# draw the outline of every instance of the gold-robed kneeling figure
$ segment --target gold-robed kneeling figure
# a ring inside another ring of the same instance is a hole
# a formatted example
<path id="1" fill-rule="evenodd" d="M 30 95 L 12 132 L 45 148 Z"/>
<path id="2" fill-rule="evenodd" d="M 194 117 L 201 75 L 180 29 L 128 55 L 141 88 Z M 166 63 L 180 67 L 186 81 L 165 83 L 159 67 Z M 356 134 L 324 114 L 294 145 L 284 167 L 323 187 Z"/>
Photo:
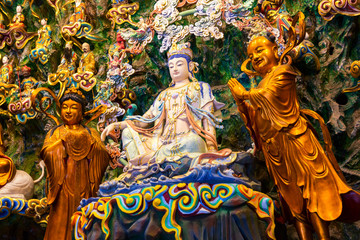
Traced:
<path id="1" fill-rule="evenodd" d="M 71 216 L 76 210 L 83 198 L 95 197 L 110 158 L 103 143 L 101 141 L 98 132 L 94 129 L 86 127 L 82 122 L 85 115 L 85 107 L 87 102 L 83 94 L 78 90 L 72 88 L 67 90 L 63 96 L 57 104 L 60 109 L 61 118 L 63 123 L 59 124 L 48 132 L 42 149 L 39 156 L 44 160 L 48 174 L 47 180 L 49 187 L 47 191 L 47 202 L 50 206 L 50 212 L 49 219 L 44 239 L 71 239 Z M 45 88 L 41 88 L 34 91 L 32 98 L 33 105 L 35 103 L 36 95 Z M 55 94 L 50 91 L 48 91 L 56 101 Z M 55 116 L 50 117 L 55 120 Z"/>
<path id="2" fill-rule="evenodd" d="M 350 188 L 346 183 L 331 149 L 331 142 L 330 135 L 322 118 L 316 113 L 307 109 L 301 109 L 297 98 L 295 78 L 299 76 L 298 71 L 291 64 L 291 58 L 286 55 L 297 43 L 291 42 L 282 56 L 278 56 L 278 47 L 273 36 L 267 36 L 255 37 L 248 46 L 247 52 L 249 59 L 243 63 L 242 70 L 251 75 L 260 75 L 262 79 L 258 86 L 247 91 L 236 79 L 231 79 L 228 84 L 237 104 L 240 113 L 256 144 L 256 148 L 263 152 L 268 170 L 277 187 L 283 206 L 288 205 L 300 239 L 312 239 L 312 230 L 313 228 L 320 239 L 329 239 L 328 221 L 336 220 L 355 221 L 360 218 L 360 195 Z M 322 147 L 318 140 L 311 124 L 304 115 L 307 115 L 319 120 L 326 146 L 326 152 Z M 250 61 L 255 72 L 246 67 Z M 288 38 L 301 42 L 301 32 L 299 38 Z M 283 63 L 286 56 L 287 62 Z M 293 27 L 293 37 L 295 32 Z"/>

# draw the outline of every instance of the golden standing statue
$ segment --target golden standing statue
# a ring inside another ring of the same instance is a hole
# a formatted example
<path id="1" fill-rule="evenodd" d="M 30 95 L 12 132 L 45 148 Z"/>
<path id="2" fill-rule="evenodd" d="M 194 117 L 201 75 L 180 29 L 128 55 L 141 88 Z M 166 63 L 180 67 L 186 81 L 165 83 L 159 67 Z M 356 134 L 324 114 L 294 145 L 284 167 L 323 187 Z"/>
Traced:
<path id="1" fill-rule="evenodd" d="M 3 65 L 1 66 L 0 71 L 1 73 L 0 82 L 5 83 L 7 84 L 12 83 L 13 79 L 12 80 L 13 74 L 13 67 L 11 63 L 9 63 L 9 58 L 6 56 L 4 56 L 2 60 Z"/>
<path id="2" fill-rule="evenodd" d="M 58 125 L 48 132 L 42 149 L 40 155 L 45 162 L 47 168 L 49 188 L 47 194 L 47 203 L 51 206 L 50 211 L 49 219 L 44 239 L 71 239 L 71 217 L 79 205 L 82 198 L 95 197 L 110 158 L 96 130 L 88 128 L 81 123 L 83 119 L 86 102 L 85 98 L 79 90 L 71 89 L 66 91 L 60 101 L 61 107 L 60 107 L 63 124 Z"/>
<path id="3" fill-rule="evenodd" d="M 327 129 L 321 117 L 314 112 L 306 109 L 300 109 L 299 103 L 297 99 L 295 79 L 298 75 L 297 71 L 289 64 L 281 64 L 282 62 L 277 54 L 277 45 L 271 39 L 264 37 L 258 37 L 251 41 L 247 49 L 249 58 L 242 67 L 250 61 L 256 72 L 262 79 L 257 88 L 247 91 L 237 80 L 231 79 L 228 84 L 235 99 L 239 110 L 250 131 L 258 149 L 263 152 L 268 170 L 274 181 L 282 198 L 289 208 L 295 220 L 295 225 L 300 239 L 312 239 L 312 230 L 308 225 L 312 225 L 319 239 L 330 239 L 327 221 L 338 219 L 344 213 L 348 213 L 346 209 L 356 206 L 352 210 L 355 215 L 360 216 L 360 207 L 355 205 L 347 205 L 342 196 L 349 194 L 353 199 L 360 196 L 346 184 L 337 162 L 331 150 L 331 140 Z M 303 114 L 311 116 L 319 120 L 323 131 L 325 142 L 329 144 L 325 152 L 317 139 L 310 124 Z M 244 101 L 249 99 L 249 103 Z"/>
<path id="4" fill-rule="evenodd" d="M 40 49 L 43 48 L 47 50 L 52 41 L 51 39 L 51 35 L 52 31 L 50 25 L 47 24 L 47 18 L 43 18 L 40 22 L 42 26 L 38 31 L 38 39 L 36 42 L 36 49 Z"/>
<path id="5" fill-rule="evenodd" d="M 82 46 L 83 53 L 80 59 L 79 66 L 77 72 L 79 73 L 90 72 L 94 74 L 95 74 L 96 70 L 95 63 L 95 59 L 94 55 L 92 51 L 90 51 L 90 45 L 87 43 L 83 43 Z"/>

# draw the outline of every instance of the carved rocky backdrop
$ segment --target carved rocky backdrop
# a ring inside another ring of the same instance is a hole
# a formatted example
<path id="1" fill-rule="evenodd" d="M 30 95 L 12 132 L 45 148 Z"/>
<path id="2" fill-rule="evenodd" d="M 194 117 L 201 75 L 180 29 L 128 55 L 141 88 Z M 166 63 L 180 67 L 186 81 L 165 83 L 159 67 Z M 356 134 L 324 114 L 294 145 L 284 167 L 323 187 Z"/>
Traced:
<path id="1" fill-rule="evenodd" d="M 285 6 L 292 16 L 298 11 L 304 12 L 306 19 L 308 40 L 314 43 L 316 52 L 320 60 L 321 68 L 318 73 L 308 66 L 315 63 L 308 59 L 298 66 L 303 72 L 297 83 L 299 100 L 302 107 L 314 110 L 323 117 L 331 133 L 334 152 L 348 183 L 355 189 L 360 190 L 360 130 L 353 134 L 356 123 L 360 121 L 360 103 L 359 92 L 343 94 L 342 90 L 355 84 L 357 80 L 350 75 L 350 64 L 360 57 L 360 18 L 338 15 L 330 22 L 324 21 L 318 12 L 319 0 L 288 1 Z M 224 128 L 217 131 L 217 138 L 221 148 L 229 147 L 234 150 L 248 150 L 251 146 L 251 139 L 236 109 L 236 105 L 226 84 L 231 77 L 238 79 L 245 86 L 250 87 L 250 79 L 239 69 L 246 56 L 248 36 L 232 26 L 223 24 L 220 28 L 225 38 L 217 40 L 189 37 L 185 40 L 190 41 L 195 57 L 195 61 L 199 63 L 199 71 L 196 75 L 197 79 L 210 84 L 218 101 L 225 102 L 226 106 L 221 112 Z M 17 122 L 13 118 L 2 115 L 0 120 L 5 130 L 5 144 L 8 148 L 6 154 L 14 160 L 17 168 L 28 172 L 35 180 L 40 174 L 40 169 L 35 168 L 46 132 L 54 123 L 41 115 L 23 125 Z M 138 114 L 144 114 L 159 92 L 169 86 L 170 80 L 165 53 L 160 53 L 161 42 L 155 33 L 154 41 L 148 44 L 143 52 L 133 58 L 132 63 L 135 72 L 129 79 L 130 89 L 134 90 L 137 96 Z M 65 11 L 56 17 L 53 9 L 43 1 L 34 1 L 32 9 L 43 17 L 47 17 L 52 28 L 53 49 L 48 63 L 44 66 L 30 62 L 27 57 L 31 48 L 36 44 L 34 39 L 22 50 L 15 50 L 9 47 L 0 50 L 1 55 L 8 54 L 14 61 L 14 66 L 26 64 L 32 68 L 32 76 L 45 84 L 48 74 L 56 71 L 65 42 L 61 35 L 59 26 L 64 24 L 72 13 L 71 5 L 67 6 Z M 111 1 L 105 0 L 84 1 L 86 5 L 91 24 L 96 27 L 94 32 L 106 40 L 99 42 L 89 42 L 95 54 L 98 70 L 98 77 L 104 80 L 106 76 L 107 51 L 115 39 L 115 31 L 111 29 L 110 21 L 104 16 L 111 5 Z M 346 224 L 335 222 L 331 224 L 331 234 L 333 239 L 356 239 L 360 230 L 360 223 Z M 262 182 L 262 191 L 277 200 L 275 187 L 268 174 L 261 155 L 258 155 L 256 177 Z M 25 3 L 24 13 L 28 32 L 36 32 L 40 26 L 39 20 L 32 15 L 28 3 Z M 136 23 L 140 17 L 148 17 L 153 8 L 155 1 L 139 1 L 141 9 L 132 17 Z M 45 180 L 36 185 L 35 198 L 45 197 Z M 121 170 L 108 169 L 105 179 L 109 179 L 119 174 Z M 296 239 L 297 235 L 293 227 L 288 228 L 288 239 Z M 16 6 L 24 1 L 13 1 L 13 5 L 6 8 L 14 14 Z M 79 57 L 82 53 L 79 48 L 74 48 Z M 315 127 L 320 134 L 320 127 L 314 122 Z M 184 22 L 192 20 L 190 16 Z"/>

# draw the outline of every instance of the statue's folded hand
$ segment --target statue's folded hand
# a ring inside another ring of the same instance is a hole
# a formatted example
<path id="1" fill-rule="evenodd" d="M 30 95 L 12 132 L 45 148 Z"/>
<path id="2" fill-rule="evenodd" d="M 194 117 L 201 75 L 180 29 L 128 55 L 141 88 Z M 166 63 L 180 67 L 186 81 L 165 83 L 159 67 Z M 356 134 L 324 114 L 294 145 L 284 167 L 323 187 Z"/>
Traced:
<path id="1" fill-rule="evenodd" d="M 238 105 L 242 102 L 244 98 L 243 96 L 246 91 L 247 90 L 243 87 L 241 83 L 239 83 L 236 79 L 232 78 L 231 78 L 228 83 L 228 86 L 234 98 Z"/>
<path id="2" fill-rule="evenodd" d="M 228 83 L 228 85 L 232 93 L 236 95 L 236 97 L 242 97 L 243 93 L 247 90 L 242 86 L 243 85 L 236 80 L 237 79 L 231 78 Z"/>

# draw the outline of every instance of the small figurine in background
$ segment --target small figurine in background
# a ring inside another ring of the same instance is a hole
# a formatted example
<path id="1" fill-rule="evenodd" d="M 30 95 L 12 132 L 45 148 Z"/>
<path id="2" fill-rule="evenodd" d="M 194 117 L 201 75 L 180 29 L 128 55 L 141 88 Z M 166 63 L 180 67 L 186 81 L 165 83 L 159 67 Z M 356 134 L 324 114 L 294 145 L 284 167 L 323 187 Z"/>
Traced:
<path id="1" fill-rule="evenodd" d="M 295 226 L 300 239 L 313 239 L 311 225 L 320 239 L 330 239 L 328 226 L 328 222 L 341 218 L 351 221 L 358 220 L 360 216 L 360 206 L 355 203 L 360 201 L 360 195 L 349 187 L 346 183 L 336 160 L 331 150 L 331 142 L 330 135 L 322 118 L 316 113 L 307 109 L 300 109 L 296 91 L 296 78 L 299 74 L 297 70 L 291 66 L 291 57 L 286 55 L 296 43 L 290 42 L 289 47 L 282 56 L 278 56 L 278 47 L 273 36 L 261 36 L 253 39 L 250 43 L 247 51 L 249 58 L 242 64 L 242 70 L 251 75 L 260 75 L 262 79 L 257 88 L 247 90 L 235 79 L 231 79 L 228 84 L 236 102 L 238 109 L 248 128 L 254 140 L 257 150 L 262 150 L 268 170 L 274 181 L 280 194 L 283 206 L 288 206 L 295 221 Z M 326 145 L 326 152 L 322 147 L 314 133 L 314 129 L 309 121 L 304 116 L 305 114 L 319 120 Z M 255 71 L 248 70 L 246 66 L 250 61 Z M 284 56 L 288 58 L 286 63 L 282 63 Z M 289 38 L 300 42 L 301 38 Z"/>
<path id="2" fill-rule="evenodd" d="M 22 91 L 21 92 L 21 97 L 30 97 L 33 90 L 37 87 L 38 83 L 38 81 L 34 78 L 31 75 L 31 68 L 25 65 L 26 66 L 22 67 L 21 71 L 24 78 L 21 83 L 21 87 Z"/>
<path id="3" fill-rule="evenodd" d="M 80 0 L 75 0 L 75 5 L 74 12 L 70 18 L 70 24 L 73 23 L 80 21 L 78 22 L 84 22 L 85 20 L 85 4 Z"/>
<path id="4" fill-rule="evenodd" d="M 5 26 L 3 22 L 4 22 L 4 17 L 2 13 L 0 13 L 0 29 L 3 29 L 4 31 L 5 27 Z"/>
<path id="5" fill-rule="evenodd" d="M 116 36 L 116 43 L 110 46 L 109 51 L 109 55 L 110 59 L 116 53 L 114 52 L 119 52 L 119 55 L 122 51 L 122 50 L 126 49 L 126 43 L 124 39 L 122 37 L 120 32 L 118 32 Z M 119 57 L 120 59 L 120 54 Z"/>
<path id="6" fill-rule="evenodd" d="M 52 31 L 50 25 L 47 24 L 47 20 L 46 18 L 42 18 L 40 22 L 42 26 L 38 31 L 38 39 L 36 42 L 36 49 L 45 48 L 45 50 L 48 50 L 50 44 L 52 43 L 51 36 Z"/>
<path id="7" fill-rule="evenodd" d="M 76 67 L 77 56 L 75 52 L 72 50 L 73 44 L 73 42 L 71 41 L 67 41 L 64 50 L 64 54 L 62 58 L 61 59 L 60 65 L 58 67 L 57 72 L 64 70 L 68 71 L 70 76 L 71 75 L 74 73 L 75 73 Z"/>
<path id="8" fill-rule="evenodd" d="M 109 80 L 105 80 L 107 81 L 102 82 L 98 91 L 98 93 L 94 98 L 94 107 L 96 107 L 102 104 L 107 106 L 110 108 L 114 106 L 114 105 L 110 100 L 113 93 L 112 90 L 111 86 L 111 82 Z"/>
<path id="9" fill-rule="evenodd" d="M 13 70 L 13 66 L 9 63 L 9 58 L 6 56 L 4 56 L 2 60 L 3 65 L 2 66 L 0 70 L 1 72 L 1 82 L 9 84 L 10 83 L 12 83 Z"/>
<path id="10" fill-rule="evenodd" d="M 76 63 L 77 57 L 76 53 L 72 50 L 73 42 L 71 41 L 67 41 L 65 46 L 61 60 L 56 72 L 48 75 L 48 83 L 51 85 L 55 85 L 60 84 L 60 88 L 58 92 L 57 98 L 61 99 L 66 89 L 72 86 L 73 87 L 77 88 L 79 87 L 79 83 L 74 80 L 73 75 L 75 74 L 76 68 Z"/>
<path id="11" fill-rule="evenodd" d="M 38 31 L 38 39 L 36 43 L 35 49 L 32 49 L 29 55 L 29 59 L 33 62 L 37 59 L 39 60 L 41 64 L 45 64 L 48 62 L 50 49 L 52 48 L 52 42 L 51 35 L 52 31 L 50 25 L 47 24 L 47 20 L 46 18 L 42 18 L 40 22 L 42 26 Z"/>
<path id="12" fill-rule="evenodd" d="M 19 4 L 16 8 L 16 12 L 17 12 L 15 16 L 13 17 L 12 21 L 9 26 L 11 27 L 9 28 L 24 28 L 26 27 L 24 23 L 25 19 L 24 15 L 22 13 L 23 9 Z"/>
<path id="13" fill-rule="evenodd" d="M 111 80 L 115 82 L 116 86 L 117 85 L 121 82 L 121 68 L 120 70 L 121 63 L 119 59 L 119 52 L 115 52 L 113 56 L 111 57 L 110 58 L 109 69 L 107 73 L 107 77 Z"/>
<path id="14" fill-rule="evenodd" d="M 83 43 L 82 46 L 83 54 L 80 59 L 79 66 L 77 72 L 79 73 L 90 72 L 94 74 L 96 73 L 95 60 L 95 59 L 94 55 L 92 51 L 90 51 L 90 45 L 87 43 Z"/>
<path id="15" fill-rule="evenodd" d="M 49 188 L 47 194 L 47 203 L 51 206 L 50 209 L 49 219 L 44 239 L 46 240 L 51 239 L 71 240 L 71 217 L 79 205 L 80 201 L 84 198 L 95 197 L 105 171 L 109 163 L 110 157 L 96 130 L 88 127 L 82 123 L 87 102 L 83 94 L 78 90 L 71 88 L 68 89 L 60 100 L 60 113 L 63 124 L 58 125 L 49 131 L 45 139 L 43 147 L 40 153 L 41 159 L 44 160 L 48 173 L 47 179 Z"/>

